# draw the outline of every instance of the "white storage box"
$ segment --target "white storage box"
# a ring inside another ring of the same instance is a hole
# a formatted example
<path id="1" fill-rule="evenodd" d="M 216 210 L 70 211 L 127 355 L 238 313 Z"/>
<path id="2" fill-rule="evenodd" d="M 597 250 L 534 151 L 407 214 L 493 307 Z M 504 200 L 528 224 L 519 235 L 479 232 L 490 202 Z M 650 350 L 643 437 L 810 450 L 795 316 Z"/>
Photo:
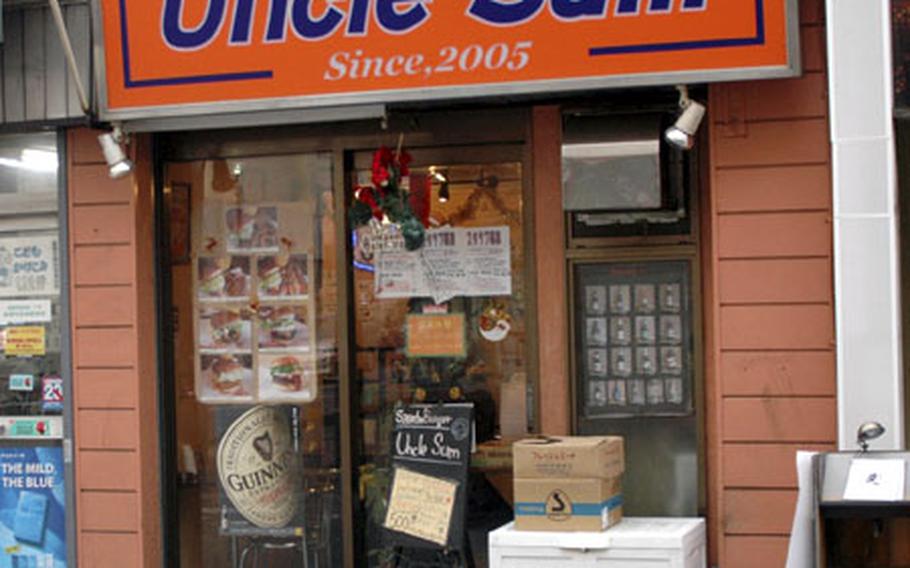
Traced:
<path id="1" fill-rule="evenodd" d="M 489 568 L 581 568 L 706 568 L 706 532 L 704 518 L 624 518 L 618 525 L 602 532 L 557 532 L 515 531 L 511 522 L 489 534 Z"/>

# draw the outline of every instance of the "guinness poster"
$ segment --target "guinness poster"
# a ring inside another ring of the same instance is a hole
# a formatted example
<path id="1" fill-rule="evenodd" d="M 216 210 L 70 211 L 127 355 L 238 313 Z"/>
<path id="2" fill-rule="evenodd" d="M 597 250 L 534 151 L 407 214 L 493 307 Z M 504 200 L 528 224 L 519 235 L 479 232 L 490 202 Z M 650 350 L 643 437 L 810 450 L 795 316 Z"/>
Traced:
<path id="1" fill-rule="evenodd" d="M 398 546 L 416 548 L 444 548 L 459 550 L 463 548 L 465 536 L 466 489 L 469 463 L 473 439 L 473 405 L 462 403 L 450 404 L 416 404 L 395 408 L 391 456 L 394 474 L 384 526 L 389 543 Z"/>
<path id="2" fill-rule="evenodd" d="M 303 522 L 302 482 L 300 474 L 295 408 L 279 406 L 256 406 L 245 410 L 221 409 L 216 418 L 216 427 L 221 434 L 216 457 L 221 500 L 221 534 L 240 535 L 296 536 L 302 534 Z"/>

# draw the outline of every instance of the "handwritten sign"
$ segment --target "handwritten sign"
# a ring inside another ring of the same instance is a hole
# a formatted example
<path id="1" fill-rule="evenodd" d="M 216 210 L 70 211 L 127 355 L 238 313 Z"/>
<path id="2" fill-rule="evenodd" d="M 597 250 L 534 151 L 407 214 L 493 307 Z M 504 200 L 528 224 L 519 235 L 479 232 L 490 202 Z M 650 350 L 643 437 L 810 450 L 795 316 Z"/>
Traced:
<path id="1" fill-rule="evenodd" d="M 388 540 L 392 545 L 416 548 L 440 548 L 461 549 L 464 542 L 467 474 L 472 442 L 473 404 L 439 404 L 441 405 L 418 404 L 399 407 L 395 410 L 391 456 L 395 475 L 389 497 L 389 507 L 384 525 Z"/>
<path id="2" fill-rule="evenodd" d="M 5 335 L 5 354 L 8 356 L 38 356 L 45 355 L 46 351 L 46 335 L 44 326 L 24 326 L 22 327 L 12 327 L 7 329 Z"/>
<path id="3" fill-rule="evenodd" d="M 406 468 L 396 468 L 384 526 L 388 529 L 436 543 L 440 546 L 446 546 L 458 486 L 456 482 L 418 473 Z"/>
<path id="4" fill-rule="evenodd" d="M 406 329 L 407 344 L 406 348 L 408 357 L 464 357 L 466 352 L 465 341 L 465 319 L 464 314 L 416 314 L 407 316 Z"/>
<path id="5" fill-rule="evenodd" d="M 425 245 L 417 251 L 405 251 L 402 240 L 398 248 L 384 248 L 376 253 L 375 294 L 377 298 L 396 298 L 429 297 L 440 303 L 457 296 L 477 297 L 482 296 L 512 295 L 510 254 L 510 235 L 508 226 L 433 229 L 428 231 Z"/>
<path id="6" fill-rule="evenodd" d="M 57 295 L 59 291 L 57 237 L 10 238 L 0 239 L 0 297 Z"/>

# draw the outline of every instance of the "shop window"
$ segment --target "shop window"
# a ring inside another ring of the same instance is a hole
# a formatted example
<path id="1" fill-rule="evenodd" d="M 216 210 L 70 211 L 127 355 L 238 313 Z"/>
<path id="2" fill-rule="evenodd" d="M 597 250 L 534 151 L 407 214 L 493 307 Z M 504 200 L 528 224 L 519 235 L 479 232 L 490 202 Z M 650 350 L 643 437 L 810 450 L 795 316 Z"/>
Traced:
<path id="1" fill-rule="evenodd" d="M 59 198 L 57 137 L 55 133 L 0 136 L 0 476 L 4 480 L 0 492 L 3 514 L 0 524 L 5 537 L 3 558 L 16 565 L 65 565 L 67 561 L 67 494 L 62 444 L 65 436 L 69 369 L 64 340 L 67 321 L 62 296 L 66 285 L 60 258 L 66 249 L 61 240 Z"/>
<path id="2" fill-rule="evenodd" d="M 340 405 L 336 331 L 338 304 L 332 154 L 310 154 L 167 163 L 164 188 L 169 220 L 171 295 L 174 309 L 173 364 L 177 459 L 181 481 L 178 500 L 181 566 L 242 566 L 256 558 L 260 566 L 330 566 L 342 560 Z"/>

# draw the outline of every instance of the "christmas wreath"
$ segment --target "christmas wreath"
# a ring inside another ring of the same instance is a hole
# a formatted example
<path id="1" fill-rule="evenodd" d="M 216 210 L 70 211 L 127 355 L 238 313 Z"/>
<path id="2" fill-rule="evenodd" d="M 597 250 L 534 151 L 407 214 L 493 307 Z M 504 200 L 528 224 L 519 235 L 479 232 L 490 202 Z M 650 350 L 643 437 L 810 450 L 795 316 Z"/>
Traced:
<path id="1" fill-rule="evenodd" d="M 397 226 L 404 241 L 405 248 L 410 251 L 421 249 L 425 240 L 425 226 L 415 213 L 409 198 L 409 191 L 402 186 L 401 179 L 410 174 L 409 165 L 413 158 L 405 151 L 395 151 L 383 146 L 374 153 L 372 168 L 371 185 L 358 185 L 354 191 L 354 202 L 349 211 L 350 222 L 355 228 L 370 224 L 392 223 Z"/>

